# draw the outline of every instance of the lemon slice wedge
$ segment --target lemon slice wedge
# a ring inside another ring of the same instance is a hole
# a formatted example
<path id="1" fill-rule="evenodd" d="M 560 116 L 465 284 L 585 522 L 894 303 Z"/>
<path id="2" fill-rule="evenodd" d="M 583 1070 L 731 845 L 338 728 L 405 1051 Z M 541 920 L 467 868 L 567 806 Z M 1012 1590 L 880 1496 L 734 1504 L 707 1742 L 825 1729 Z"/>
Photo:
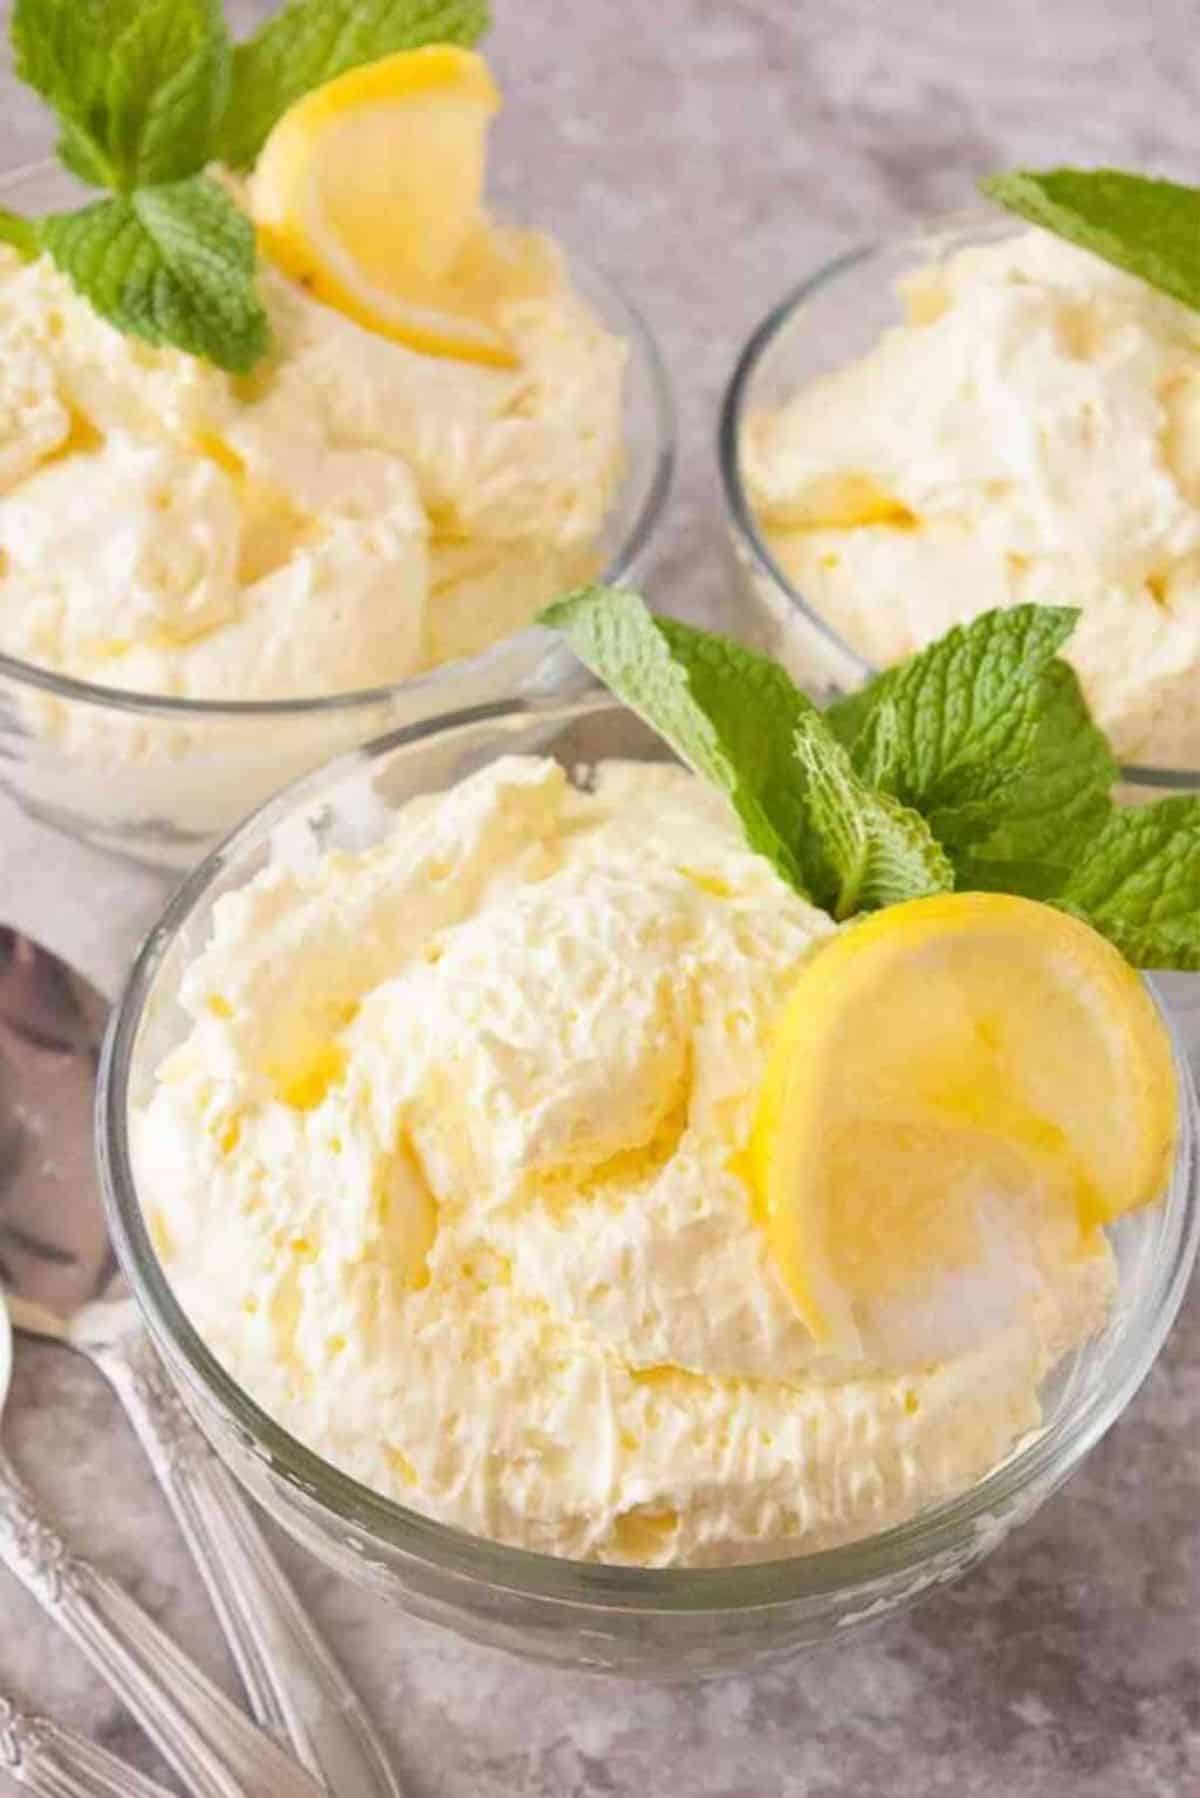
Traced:
<path id="1" fill-rule="evenodd" d="M 535 286 L 545 267 L 532 234 L 496 234 L 488 224 L 483 204 L 487 127 L 501 101 L 484 59 L 453 45 L 433 45 L 397 53 L 350 71 L 299 99 L 279 120 L 264 146 L 249 186 L 251 211 L 265 254 L 318 298 L 368 328 L 423 352 L 506 367 L 518 359 L 496 320 L 500 301 Z"/>
<path id="2" fill-rule="evenodd" d="M 913 1366 L 969 1345 L 973 1332 L 1003 1320 L 1035 1286 L 1047 1258 L 1095 1253 L 1100 1225 L 1160 1197 L 1170 1174 L 1176 1129 L 1176 1086 L 1170 1040 L 1138 975 L 1106 941 L 1084 924 L 1045 905 L 1007 895 L 964 893 L 918 900 L 879 912 L 828 940 L 803 967 L 780 1014 L 749 1148 L 752 1180 L 774 1255 L 815 1341 L 837 1352 Z"/>

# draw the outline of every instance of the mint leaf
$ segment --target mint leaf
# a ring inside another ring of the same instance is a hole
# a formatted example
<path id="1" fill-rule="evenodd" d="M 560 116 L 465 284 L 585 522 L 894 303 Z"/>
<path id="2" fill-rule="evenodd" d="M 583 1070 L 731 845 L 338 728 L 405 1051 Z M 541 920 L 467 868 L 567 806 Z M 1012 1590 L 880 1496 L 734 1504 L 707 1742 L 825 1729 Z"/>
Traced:
<path id="1" fill-rule="evenodd" d="M 36 221 L 27 219 L 0 206 L 0 240 L 16 248 L 25 260 L 30 260 L 39 253 L 41 246 L 40 233 Z"/>
<path id="2" fill-rule="evenodd" d="M 105 185 L 114 184 L 114 171 L 105 151 L 105 98 L 109 57 L 118 36 L 132 19 L 136 0 L 115 0 L 108 6 L 101 0 L 14 0 L 10 29 L 17 75 L 42 95 L 57 112 L 64 129 L 65 160 L 75 173 Z"/>
<path id="3" fill-rule="evenodd" d="M 147 186 L 178 181 L 203 169 L 210 159 L 217 125 L 227 105 L 231 68 L 231 50 L 218 0 L 146 0 L 114 47 L 106 87 L 105 143 L 110 160 L 124 186 Z"/>
<path id="4" fill-rule="evenodd" d="M 952 864 L 922 818 L 887 795 L 873 791 L 855 773 L 848 754 L 816 712 L 800 718 L 795 731 L 794 750 L 808 817 L 808 829 L 827 866 L 813 882 L 826 909 L 839 921 L 861 912 L 954 887 Z"/>
<path id="5" fill-rule="evenodd" d="M 1003 784 L 1013 731 L 1012 710 L 1070 635 L 1078 614 L 1066 608 L 1023 606 L 987 612 L 967 625 L 954 627 L 936 642 L 873 679 L 865 688 L 832 706 L 826 715 L 841 740 L 853 747 L 856 766 L 870 768 L 872 778 L 920 793 L 945 810 L 973 803 L 982 792 Z"/>
<path id="6" fill-rule="evenodd" d="M 98 202 L 76 213 L 52 216 L 41 223 L 40 238 L 58 265 L 99 313 L 119 328 L 155 344 L 168 344 L 207 358 L 232 372 L 246 372 L 267 348 L 268 323 L 254 288 L 254 238 L 251 226 L 222 188 L 206 178 L 196 178 Z"/>
<path id="7" fill-rule="evenodd" d="M 433 43 L 474 44 L 491 23 L 487 0 L 293 0 L 234 52 L 232 91 L 218 151 L 236 169 L 250 166 L 273 126 L 292 103 L 317 86 L 354 67 L 395 52 Z"/>
<path id="8" fill-rule="evenodd" d="M 229 84 L 230 51 L 218 0 L 17 0 L 11 22 L 18 73 L 51 103 L 61 122 L 60 156 L 85 181 L 126 191 L 136 186 L 178 180 L 201 169 L 210 158 L 216 125 L 226 106 Z"/>
<path id="9" fill-rule="evenodd" d="M 813 706 L 778 665 L 731 641 L 652 614 L 636 592 L 597 586 L 578 590 L 557 601 L 540 614 L 539 623 L 562 632 L 578 656 L 625 702 L 666 739 L 688 765 L 727 794 L 744 826 L 750 846 L 767 858 L 786 881 L 800 891 L 808 890 L 803 856 L 804 816 L 793 749 L 796 729 Z"/>
<path id="10" fill-rule="evenodd" d="M 1032 729 L 1024 738 L 1024 756 L 1018 772 L 992 799 L 990 817 L 976 817 L 974 836 L 953 850 L 959 887 L 1012 892 L 1039 899 L 1052 899 L 1070 876 L 1082 851 L 1107 821 L 1113 808 L 1109 792 L 1119 771 L 1103 734 L 1093 722 L 1073 668 L 1058 659 L 1046 670 L 1024 704 L 1023 734 L 1032 716 Z"/>
<path id="11" fill-rule="evenodd" d="M 115 184 L 116 174 L 112 164 L 95 139 L 69 119 L 60 118 L 60 135 L 57 148 L 59 158 L 71 173 L 88 185 L 106 187 Z"/>
<path id="12" fill-rule="evenodd" d="M 979 182 L 983 192 L 1001 205 L 1140 278 L 1192 308 L 1200 309 L 1200 189 L 1111 169 L 1080 170 L 1061 168 L 1042 172 L 1019 170 L 989 177 Z"/>
<path id="13" fill-rule="evenodd" d="M 1102 932 L 1135 966 L 1200 970 L 1200 798 L 1180 795 L 1153 804 L 1116 809 L 1102 831 L 1096 836 L 1056 902 Z"/>
<path id="14" fill-rule="evenodd" d="M 743 826 L 750 847 L 765 857 L 788 883 L 830 911 L 853 901 L 863 906 L 882 902 L 877 894 L 901 879 L 900 831 L 881 814 L 901 811 L 866 794 L 813 707 L 778 664 L 730 640 L 651 613 L 637 593 L 593 586 L 566 596 L 540 614 L 540 623 L 562 631 L 580 658 L 672 745 L 686 763 L 727 794 Z M 859 827 L 842 829 L 834 819 L 834 792 L 849 792 L 864 814 Z M 929 838 L 930 861 L 942 875 L 944 861 Z M 905 890 L 903 897 L 936 888 L 924 883 Z"/>
<path id="15" fill-rule="evenodd" d="M 1026 606 L 988 612 L 878 677 L 827 713 L 828 722 L 850 752 L 854 768 L 865 780 L 921 813 L 956 865 L 959 885 L 981 885 L 1008 890 L 1019 875 L 1021 892 L 1045 897 L 1062 883 L 1080 847 L 1102 824 L 1109 811 L 1109 791 L 1118 771 L 1103 735 L 1092 722 L 1075 678 L 1055 654 L 1073 628 L 1077 613 L 1067 608 Z"/>

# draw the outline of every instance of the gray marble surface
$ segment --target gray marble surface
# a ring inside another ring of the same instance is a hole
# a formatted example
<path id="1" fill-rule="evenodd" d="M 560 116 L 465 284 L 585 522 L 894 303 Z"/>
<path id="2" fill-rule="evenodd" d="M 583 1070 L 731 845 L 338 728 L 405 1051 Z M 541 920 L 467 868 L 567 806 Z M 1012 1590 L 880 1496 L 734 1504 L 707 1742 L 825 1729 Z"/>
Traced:
<path id="1" fill-rule="evenodd" d="M 1010 161 L 1107 160 L 1194 175 L 1196 7 L 1188 0 L 953 0 L 659 0 L 500 0 L 492 49 L 509 100 L 495 144 L 499 187 L 611 270 L 640 301 L 660 335 L 677 385 L 682 446 L 681 478 L 656 554 L 655 593 L 676 607 L 714 617 L 721 603 L 712 438 L 717 397 L 741 339 L 778 294 L 816 259 L 881 225 L 969 199 L 973 175 Z M 907 1619 L 789 1669 L 682 1691 L 603 1683 L 531 1670 L 384 1611 L 285 1546 L 286 1559 L 392 1740 L 412 1798 L 1010 1798 L 1183 1798 L 1200 1786 L 1200 1305 L 1193 1295 L 1161 1361 L 1127 1415 L 1070 1485 L 984 1567 Z M 124 1424 L 95 1374 L 64 1352 L 20 1344 L 5 1440 L 80 1546 L 112 1571 L 232 1690 L 231 1672 L 198 1586 Z M 0 803 L 0 917 L 35 922 L 103 979 L 119 974 L 118 943 L 151 914 L 155 886 L 35 828 Z M 155 1759 L 105 1687 L 0 1575 L 0 1684 L 151 1769 Z M 0 162 L 16 163 L 46 148 L 50 130 L 34 104 L 7 81 L 0 116 Z M 266 9 L 237 5 L 240 23 Z"/>

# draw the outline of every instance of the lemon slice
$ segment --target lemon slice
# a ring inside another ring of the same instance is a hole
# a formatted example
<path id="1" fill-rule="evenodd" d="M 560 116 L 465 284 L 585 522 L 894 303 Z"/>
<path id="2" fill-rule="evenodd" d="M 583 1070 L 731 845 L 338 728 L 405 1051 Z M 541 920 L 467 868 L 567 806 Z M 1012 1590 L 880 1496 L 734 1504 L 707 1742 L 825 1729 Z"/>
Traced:
<path id="1" fill-rule="evenodd" d="M 771 1245 L 800 1313 L 817 1341 L 837 1351 L 912 1365 L 968 1345 L 974 1331 L 1002 1322 L 1036 1285 L 1046 1257 L 1094 1253 L 1099 1225 L 1161 1196 L 1170 1172 L 1176 1128 L 1176 1086 L 1169 1038 L 1139 977 L 1110 945 L 1087 926 L 1047 906 L 1006 894 L 939 895 L 884 910 L 828 940 L 803 967 L 785 1004 L 774 1038 L 752 1135 L 749 1166 Z"/>
<path id="2" fill-rule="evenodd" d="M 264 250 L 283 270 L 323 301 L 368 328 L 426 353 L 505 366 L 516 362 L 514 350 L 495 320 L 500 301 L 535 284 L 545 268 L 532 234 L 492 233 L 482 200 L 488 123 L 499 106 L 499 95 L 485 61 L 474 53 L 447 44 L 397 53 L 348 72 L 303 97 L 275 124 L 250 181 L 250 207 Z"/>

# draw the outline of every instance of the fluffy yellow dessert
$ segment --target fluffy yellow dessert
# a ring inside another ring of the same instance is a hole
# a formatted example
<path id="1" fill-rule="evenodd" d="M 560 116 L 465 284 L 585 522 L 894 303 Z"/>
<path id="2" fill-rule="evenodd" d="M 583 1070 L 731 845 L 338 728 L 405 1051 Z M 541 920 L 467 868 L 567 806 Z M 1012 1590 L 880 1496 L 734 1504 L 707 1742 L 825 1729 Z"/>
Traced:
<path id="1" fill-rule="evenodd" d="M 546 236 L 495 225 L 484 204 L 487 127 L 501 100 L 483 58 L 455 46 L 430 44 L 351 69 L 299 98 L 276 123 L 247 182 L 223 179 L 255 227 L 266 355 L 238 377 L 211 361 L 114 330 L 45 255 L 26 264 L 14 248 L 0 255 L 0 650 L 101 685 L 190 699 L 279 700 L 375 688 L 478 651 L 528 623 L 541 602 L 595 567 L 595 547 L 621 472 L 624 343 L 607 332 L 574 290 L 563 256 Z"/>
<path id="2" fill-rule="evenodd" d="M 1082 617 L 1065 655 L 1076 667 L 1095 717 L 1124 761 L 1186 768 L 1200 767 L 1200 324 L 1194 311 L 1088 252 L 1037 229 L 952 255 L 902 282 L 902 315 L 868 353 L 805 386 L 783 405 L 748 420 L 742 446 L 742 476 L 772 549 L 793 584 L 846 643 L 877 669 L 890 665 L 988 609 L 1031 602 L 1078 606 Z"/>
<path id="3" fill-rule="evenodd" d="M 485 207 L 486 134 L 500 99 L 484 60 L 459 46 L 429 44 L 351 68 L 295 100 L 277 120 L 248 176 L 211 173 L 191 193 L 245 234 L 244 293 L 226 296 L 250 339 L 188 292 L 182 317 L 209 321 L 213 359 L 191 353 L 188 335 L 133 336 L 118 293 L 91 303 L 49 255 L 0 246 L 0 651 L 52 674 L 139 696 L 137 705 L 70 695 L 23 676 L 11 690 L 10 783 L 29 807 L 114 847 L 179 866 L 290 779 L 381 731 L 554 677 L 540 640 L 521 634 L 541 604 L 621 554 L 630 520 L 614 516 L 624 471 L 625 389 L 630 343 L 607 328 L 576 289 L 561 251 L 544 235 L 496 224 Z M 158 700 L 284 706 L 276 717 L 154 708 Z M 371 704 L 308 704 L 381 689 Z M 413 679 L 451 663 L 444 683 Z"/>
<path id="4" fill-rule="evenodd" d="M 337 1466 L 402 1503 L 488 1538 L 565 1556 L 652 1565 L 730 1562 L 826 1548 L 875 1531 L 975 1482 L 1040 1423 L 1039 1386 L 1056 1361 L 1105 1323 L 1115 1275 L 1103 1238 L 1044 1232 L 1001 1305 L 972 1304 L 938 1360 L 906 1367 L 818 1337 L 807 1325 L 755 1199 L 751 1139 L 779 1006 L 833 925 L 747 850 L 722 798 L 678 768 L 606 764 L 583 792 L 551 761 L 510 757 L 402 811 L 378 847 L 265 871 L 217 904 L 211 936 L 182 985 L 190 1026 L 132 1120 L 135 1168 L 161 1258 L 193 1323 L 236 1379 L 286 1428 Z"/>
<path id="5" fill-rule="evenodd" d="M 417 351 L 356 324 L 268 266 L 259 276 L 276 348 L 262 367 L 243 380 L 177 350 L 154 348 L 105 324 L 45 257 L 28 265 L 0 246 L 0 648 L 8 654 L 102 685 L 190 698 L 267 699 L 347 691 L 398 681 L 448 659 L 474 653 L 527 623 L 540 602 L 595 567 L 595 547 L 621 468 L 624 344 L 607 332 L 573 290 L 563 259 L 547 240 L 537 240 L 546 291 L 508 304 L 504 322 L 520 359 L 503 369 Z"/>

